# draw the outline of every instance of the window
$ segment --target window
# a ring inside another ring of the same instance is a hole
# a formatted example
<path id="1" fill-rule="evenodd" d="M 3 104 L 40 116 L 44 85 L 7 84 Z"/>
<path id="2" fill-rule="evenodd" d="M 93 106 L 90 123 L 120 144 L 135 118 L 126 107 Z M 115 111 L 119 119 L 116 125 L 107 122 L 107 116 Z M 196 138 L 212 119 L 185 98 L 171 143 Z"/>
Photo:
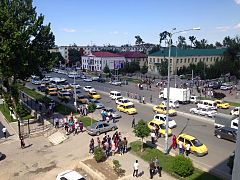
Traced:
<path id="1" fill-rule="evenodd" d="M 233 121 L 233 126 L 238 127 L 238 123 L 234 122 Z"/>
<path id="2" fill-rule="evenodd" d="M 206 62 L 208 62 L 208 58 L 206 58 Z"/>
<path id="3" fill-rule="evenodd" d="M 197 62 L 197 58 L 195 58 L 195 62 Z"/>
<path id="4" fill-rule="evenodd" d="M 180 59 L 180 63 L 182 63 L 182 59 Z"/>
<path id="5" fill-rule="evenodd" d="M 97 129 L 103 128 L 103 124 L 99 124 L 97 127 Z"/>
<path id="6" fill-rule="evenodd" d="M 186 57 L 184 60 L 184 63 L 186 63 Z"/>
<path id="7" fill-rule="evenodd" d="M 188 63 L 190 63 L 190 58 L 188 58 Z"/>
<path id="8" fill-rule="evenodd" d="M 177 58 L 176 63 L 179 63 L 179 59 L 178 60 Z"/>

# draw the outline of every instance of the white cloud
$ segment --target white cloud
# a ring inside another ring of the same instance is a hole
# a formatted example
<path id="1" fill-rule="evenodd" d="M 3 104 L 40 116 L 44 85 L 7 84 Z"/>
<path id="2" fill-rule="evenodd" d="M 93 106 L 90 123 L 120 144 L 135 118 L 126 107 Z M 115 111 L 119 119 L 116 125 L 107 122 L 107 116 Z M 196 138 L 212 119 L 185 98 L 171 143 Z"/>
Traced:
<path id="1" fill-rule="evenodd" d="M 233 27 L 236 28 L 234 29 L 240 30 L 240 23 L 239 23 Z"/>
<path id="2" fill-rule="evenodd" d="M 240 0 L 235 0 L 235 1 L 239 6 L 240 4 Z"/>
<path id="3" fill-rule="evenodd" d="M 77 31 L 76 29 L 70 28 L 64 28 L 63 31 L 69 33 L 73 33 Z"/>
<path id="4" fill-rule="evenodd" d="M 110 33 L 110 34 L 114 34 L 115 35 L 119 34 L 119 31 L 113 31 L 111 32 Z"/>
<path id="5" fill-rule="evenodd" d="M 226 32 L 227 31 L 232 27 L 228 26 L 219 26 L 221 27 L 216 27 L 217 31 L 222 32 Z"/>

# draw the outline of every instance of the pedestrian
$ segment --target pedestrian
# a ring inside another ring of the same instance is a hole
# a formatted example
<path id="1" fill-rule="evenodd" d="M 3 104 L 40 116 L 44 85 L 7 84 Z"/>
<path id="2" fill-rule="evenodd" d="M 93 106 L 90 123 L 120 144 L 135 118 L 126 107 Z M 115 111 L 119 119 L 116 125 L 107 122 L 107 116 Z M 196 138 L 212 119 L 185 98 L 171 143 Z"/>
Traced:
<path id="1" fill-rule="evenodd" d="M 135 128 L 135 116 L 133 114 L 132 124 L 132 128 Z"/>
<path id="2" fill-rule="evenodd" d="M 145 97 L 143 95 L 142 99 L 142 103 L 145 104 Z"/>
<path id="3" fill-rule="evenodd" d="M 75 134 L 78 134 L 79 123 L 77 121 L 75 124 Z"/>
<path id="4" fill-rule="evenodd" d="M 56 117 L 54 118 L 55 128 L 59 128 L 59 121 L 58 117 Z"/>
<path id="5" fill-rule="evenodd" d="M 83 123 L 80 119 L 79 125 L 80 131 L 83 132 Z"/>
<path id="6" fill-rule="evenodd" d="M 124 146 L 123 153 L 127 153 L 127 146 L 128 142 L 125 136 L 123 142 Z"/>
<path id="7" fill-rule="evenodd" d="M 134 170 L 133 173 L 133 177 L 136 177 L 134 176 L 138 177 L 138 173 L 139 165 L 138 160 L 136 160 L 133 166 Z"/>
<path id="8" fill-rule="evenodd" d="M 94 153 L 94 139 L 92 138 L 90 142 L 89 149 L 89 153 L 92 154 Z"/>
<path id="9" fill-rule="evenodd" d="M 152 131 L 150 135 L 151 135 L 151 140 L 152 144 L 155 144 L 155 140 L 156 136 L 154 131 Z"/>
<path id="10" fill-rule="evenodd" d="M 24 147 L 25 149 L 25 144 L 23 136 L 20 137 L 20 142 L 22 150 Z"/>
<path id="11" fill-rule="evenodd" d="M 185 146 L 186 153 L 185 151 L 187 158 L 189 156 L 190 152 L 190 142 L 188 140 L 186 143 L 186 148 Z"/>
<path id="12" fill-rule="evenodd" d="M 178 142 L 179 154 L 182 155 L 183 153 L 183 142 L 181 138 L 178 140 Z"/>
<path id="13" fill-rule="evenodd" d="M 124 154 L 123 150 L 124 152 L 124 142 L 120 139 L 118 144 L 118 148 L 120 155 L 123 155 Z"/>
<path id="14" fill-rule="evenodd" d="M 97 137 L 97 141 L 99 149 L 101 146 L 101 142 L 99 137 Z"/>
<path id="15" fill-rule="evenodd" d="M 112 144 L 111 148 L 112 152 L 113 157 L 114 156 L 116 151 L 116 146 L 113 139 L 112 138 L 112 143 L 110 144 Z"/>
<path id="16" fill-rule="evenodd" d="M 175 150 L 177 146 L 176 137 L 177 136 L 173 135 L 172 142 L 172 148 Z"/>
<path id="17" fill-rule="evenodd" d="M 150 179 L 153 179 L 154 171 L 155 170 L 155 166 L 153 161 L 150 161 L 149 166 Z"/>
<path id="18" fill-rule="evenodd" d="M 154 162 L 155 164 L 155 168 L 156 168 L 159 175 L 159 177 L 161 177 L 161 173 L 162 167 L 161 169 L 159 158 L 158 160 L 157 156 Z"/>
<path id="19" fill-rule="evenodd" d="M 3 125 L 2 131 L 5 138 L 6 140 L 7 136 L 7 128 L 4 126 Z"/>

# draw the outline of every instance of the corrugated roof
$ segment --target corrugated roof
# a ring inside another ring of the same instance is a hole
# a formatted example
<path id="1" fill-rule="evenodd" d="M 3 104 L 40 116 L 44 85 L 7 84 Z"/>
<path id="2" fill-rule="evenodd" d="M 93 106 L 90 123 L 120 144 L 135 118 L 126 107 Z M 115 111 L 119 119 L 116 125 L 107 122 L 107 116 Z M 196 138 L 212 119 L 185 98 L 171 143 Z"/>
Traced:
<path id="1" fill-rule="evenodd" d="M 122 56 L 121 55 L 108 52 L 105 52 L 100 51 L 96 52 L 92 52 L 93 55 L 97 57 L 124 57 Z"/>
<path id="2" fill-rule="evenodd" d="M 131 52 L 132 51 L 128 52 L 124 52 L 118 53 L 120 55 L 125 57 L 126 58 L 146 58 L 147 56 L 147 55 L 137 51 Z"/>
<path id="3" fill-rule="evenodd" d="M 226 48 L 216 49 L 184 49 L 173 47 L 171 49 L 171 57 L 179 57 L 196 56 L 208 56 L 223 55 L 226 50 Z M 150 56 L 168 56 L 169 53 L 168 48 L 163 48 L 163 49 L 157 52 L 155 52 L 151 54 L 148 55 Z"/>

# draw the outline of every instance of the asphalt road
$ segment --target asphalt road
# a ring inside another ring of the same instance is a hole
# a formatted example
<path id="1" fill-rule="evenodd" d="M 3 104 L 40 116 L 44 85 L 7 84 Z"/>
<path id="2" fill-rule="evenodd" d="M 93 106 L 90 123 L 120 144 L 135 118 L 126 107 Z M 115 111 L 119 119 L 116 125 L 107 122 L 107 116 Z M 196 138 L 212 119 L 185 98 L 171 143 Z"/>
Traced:
<path id="1" fill-rule="evenodd" d="M 177 135 L 183 132 L 194 136 L 207 146 L 209 151 L 209 154 L 203 157 L 196 157 L 192 155 L 191 156 L 192 159 L 199 162 L 206 167 L 214 167 L 221 171 L 227 172 L 230 170 L 226 166 L 226 160 L 229 156 L 235 149 L 235 143 L 229 141 L 217 139 L 213 134 L 214 130 L 213 124 L 203 121 L 201 117 L 192 116 L 192 118 L 188 119 L 185 117 L 179 115 L 173 118 L 177 122 L 177 127 L 172 130 L 173 134 Z M 137 93 L 144 93 L 146 98 L 149 93 L 153 93 L 158 94 L 154 91 L 140 90 L 132 84 L 124 85 L 120 87 L 111 85 L 107 83 L 89 82 L 84 82 L 81 80 L 77 79 L 77 81 L 82 87 L 86 85 L 91 85 L 97 90 L 103 91 L 107 93 L 101 94 L 102 98 L 101 101 L 105 106 L 117 108 L 115 102 L 110 99 L 106 94 L 111 90 L 109 89 L 116 90 L 125 91 L 129 90 L 133 91 Z M 138 115 L 135 115 L 137 121 L 138 120 L 142 119 L 148 121 L 152 119 L 155 113 L 153 112 L 151 107 L 138 103 L 134 103 L 138 111 Z M 118 112 L 123 116 L 118 123 L 119 130 L 123 132 L 128 133 L 132 135 L 132 130 L 131 126 L 132 116 Z M 191 104 L 189 105 L 183 105 L 178 109 L 182 111 L 189 112 L 190 107 L 196 106 Z M 54 73 L 49 74 L 52 76 L 65 77 L 70 83 L 74 81 L 66 77 L 66 75 L 61 75 Z M 160 146 L 164 147 L 164 139 L 162 138 L 157 142 Z M 26 84 L 31 87 L 37 87 L 29 83 Z M 222 110 L 223 112 L 228 113 L 229 110 Z M 80 91 L 84 94 L 86 93 L 83 90 Z M 171 137 L 168 142 L 171 143 Z M 73 100 L 71 103 L 73 106 Z"/>

